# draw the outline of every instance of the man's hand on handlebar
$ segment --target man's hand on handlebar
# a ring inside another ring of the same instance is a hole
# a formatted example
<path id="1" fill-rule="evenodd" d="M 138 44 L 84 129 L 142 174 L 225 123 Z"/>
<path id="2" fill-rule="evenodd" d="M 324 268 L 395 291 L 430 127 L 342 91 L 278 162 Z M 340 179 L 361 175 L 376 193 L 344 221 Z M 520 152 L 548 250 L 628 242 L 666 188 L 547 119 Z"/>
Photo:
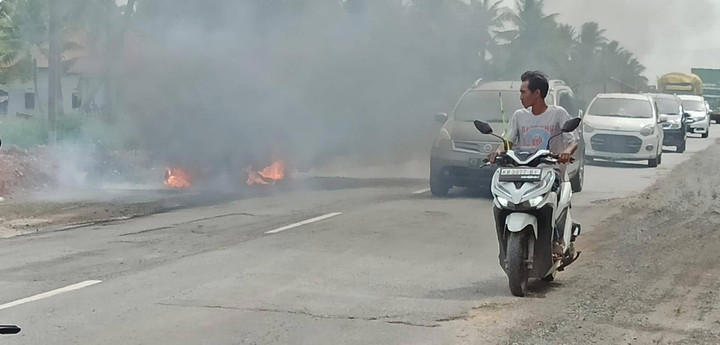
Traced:
<path id="1" fill-rule="evenodd" d="M 559 163 L 570 163 L 572 160 L 572 153 L 566 151 L 557 155 L 557 159 Z"/>
<path id="2" fill-rule="evenodd" d="M 573 157 L 572 156 L 577 149 L 578 147 L 577 143 L 573 143 L 562 152 L 562 153 L 558 154 L 558 155 L 557 159 L 559 163 L 570 163 L 574 161 Z"/>
<path id="3" fill-rule="evenodd" d="M 494 164 L 498 156 L 505 153 L 504 151 L 499 151 L 499 150 L 493 152 L 488 155 L 487 159 L 490 164 Z"/>

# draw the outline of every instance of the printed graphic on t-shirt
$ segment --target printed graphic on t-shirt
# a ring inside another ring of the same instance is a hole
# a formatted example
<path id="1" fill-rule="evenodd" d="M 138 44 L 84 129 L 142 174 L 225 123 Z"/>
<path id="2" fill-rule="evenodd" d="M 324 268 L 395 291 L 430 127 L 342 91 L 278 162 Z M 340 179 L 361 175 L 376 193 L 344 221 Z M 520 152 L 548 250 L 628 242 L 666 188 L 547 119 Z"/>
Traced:
<path id="1" fill-rule="evenodd" d="M 538 150 L 536 149 L 547 147 L 548 141 L 552 135 L 557 129 L 553 126 L 520 126 L 520 142 L 518 147 L 527 150 Z"/>

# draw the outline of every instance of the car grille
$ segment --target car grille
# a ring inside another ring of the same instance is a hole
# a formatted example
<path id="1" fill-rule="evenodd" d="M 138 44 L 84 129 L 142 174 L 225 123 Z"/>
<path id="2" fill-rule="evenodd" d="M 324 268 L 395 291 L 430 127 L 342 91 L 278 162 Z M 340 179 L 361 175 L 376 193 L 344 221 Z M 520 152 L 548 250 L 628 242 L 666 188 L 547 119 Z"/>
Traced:
<path id="1" fill-rule="evenodd" d="M 458 150 L 462 150 L 474 152 L 479 153 L 490 153 L 497 148 L 497 144 L 491 144 L 482 142 L 466 141 L 453 141 L 454 149 Z"/>
<path id="2" fill-rule="evenodd" d="M 642 140 L 634 136 L 618 135 L 598 134 L 591 137 L 591 145 L 593 150 L 596 151 L 618 153 L 636 153 L 640 151 L 642 144 Z"/>

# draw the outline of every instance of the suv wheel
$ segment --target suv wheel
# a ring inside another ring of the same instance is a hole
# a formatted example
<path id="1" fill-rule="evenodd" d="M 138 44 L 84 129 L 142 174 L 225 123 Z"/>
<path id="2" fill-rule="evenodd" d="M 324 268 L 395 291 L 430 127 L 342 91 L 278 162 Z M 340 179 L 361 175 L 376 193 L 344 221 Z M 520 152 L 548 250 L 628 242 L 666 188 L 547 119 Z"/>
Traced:
<path id="1" fill-rule="evenodd" d="M 430 189 L 433 196 L 439 197 L 443 197 L 448 195 L 449 190 L 452 186 L 446 181 L 444 181 L 441 177 L 437 177 L 431 176 L 430 181 Z"/>
<path id="2" fill-rule="evenodd" d="M 685 152 L 686 148 L 686 140 L 683 140 L 683 142 L 676 146 L 676 151 L 677 153 L 681 153 Z"/>
<path id="3" fill-rule="evenodd" d="M 573 193 L 577 193 L 582 191 L 584 178 L 584 162 L 581 162 L 578 170 L 576 174 L 570 179 L 572 190 Z"/>

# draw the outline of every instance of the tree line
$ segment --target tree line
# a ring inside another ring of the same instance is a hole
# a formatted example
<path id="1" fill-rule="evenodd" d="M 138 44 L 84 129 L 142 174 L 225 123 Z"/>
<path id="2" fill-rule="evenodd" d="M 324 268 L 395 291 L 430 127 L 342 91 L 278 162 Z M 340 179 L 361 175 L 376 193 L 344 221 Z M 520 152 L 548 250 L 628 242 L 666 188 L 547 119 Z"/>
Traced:
<path id="1" fill-rule="evenodd" d="M 572 88 L 613 79 L 639 91 L 647 88 L 643 65 L 617 41 L 608 39 L 600 24 L 591 21 L 578 28 L 559 22 L 557 14 L 546 13 L 543 0 L 518 0 L 508 9 L 498 0 L 251 0 L 242 1 L 130 0 L 121 6 L 115 0 L 66 0 L 58 9 L 59 51 L 70 46 L 73 32 L 85 32 L 87 49 L 104 61 L 101 79 L 110 96 L 108 118 L 130 117 L 146 108 L 157 114 L 176 115 L 184 109 L 206 113 L 246 112 L 269 119 L 266 123 L 292 140 L 311 143 L 327 154 L 347 152 L 370 130 L 379 139 L 368 149 L 374 152 L 385 146 L 401 151 L 421 142 L 416 138 L 432 136 L 431 113 L 449 110 L 465 88 L 478 78 L 489 80 L 517 80 L 524 70 L 542 70 L 552 78 L 565 80 Z M 50 41 L 48 1 L 39 0 L 5 0 L 0 3 L 0 83 L 32 76 L 32 50 L 47 50 Z M 165 50 L 164 61 L 175 68 L 159 75 L 160 68 L 147 68 L 137 75 L 124 71 L 118 58 L 129 33 L 142 38 L 149 50 Z M 257 119 L 218 117 L 216 126 L 245 128 Z M 300 138 L 288 120 L 315 124 Z M 214 100 L 200 104 L 186 96 L 191 91 Z M 320 136 L 313 131 L 320 122 L 324 133 L 337 132 L 337 136 Z M 140 84 L 163 86 L 138 88 Z"/>

